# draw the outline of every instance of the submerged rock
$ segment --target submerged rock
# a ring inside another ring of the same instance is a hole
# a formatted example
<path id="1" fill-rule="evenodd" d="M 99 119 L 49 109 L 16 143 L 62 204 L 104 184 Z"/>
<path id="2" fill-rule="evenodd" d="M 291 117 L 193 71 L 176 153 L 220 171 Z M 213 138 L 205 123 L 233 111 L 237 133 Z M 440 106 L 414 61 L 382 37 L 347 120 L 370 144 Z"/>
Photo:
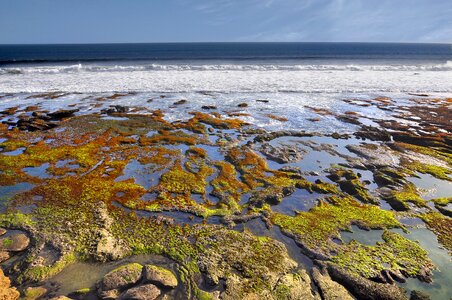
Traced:
<path id="1" fill-rule="evenodd" d="M 163 287 L 174 288 L 178 285 L 178 282 L 176 277 L 173 273 L 173 272 L 167 269 L 153 265 L 146 265 L 144 266 L 143 275 L 143 279 L 145 282 L 149 282 L 163 286 Z"/>

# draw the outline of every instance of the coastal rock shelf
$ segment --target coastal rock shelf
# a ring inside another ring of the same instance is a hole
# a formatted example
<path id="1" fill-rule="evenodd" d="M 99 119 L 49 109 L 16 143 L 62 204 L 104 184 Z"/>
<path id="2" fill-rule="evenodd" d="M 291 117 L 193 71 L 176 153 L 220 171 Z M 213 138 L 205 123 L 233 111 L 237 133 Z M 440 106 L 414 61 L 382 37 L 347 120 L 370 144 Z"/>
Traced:
<path id="1" fill-rule="evenodd" d="M 451 99 L 409 95 L 397 101 L 386 95 L 341 99 L 341 110 L 306 106 L 305 128 L 282 129 L 291 119 L 264 109 L 272 100 L 259 100 L 248 103 L 239 98 L 229 109 L 211 107 L 207 110 L 190 106 L 190 99 L 167 95 L 153 96 L 137 93 L 93 94 L 43 93 L 41 94 L 0 94 L 0 264 L 6 276 L 0 276 L 7 285 L 0 292 L 15 300 L 20 294 L 26 299 L 114 299 L 409 299 L 450 297 L 452 238 Z M 319 130 L 329 122 L 339 123 L 346 131 Z M 264 119 L 281 129 L 273 130 L 252 122 Z M 419 240 L 413 238 L 417 230 L 423 230 Z M 142 105 L 124 105 L 135 100 Z M 13 99 L 24 99 L 23 107 Z M 430 238 L 440 243 L 425 243 Z M 447 264 L 437 263 L 446 258 Z M 263 112 L 254 109 L 258 104 Z"/>

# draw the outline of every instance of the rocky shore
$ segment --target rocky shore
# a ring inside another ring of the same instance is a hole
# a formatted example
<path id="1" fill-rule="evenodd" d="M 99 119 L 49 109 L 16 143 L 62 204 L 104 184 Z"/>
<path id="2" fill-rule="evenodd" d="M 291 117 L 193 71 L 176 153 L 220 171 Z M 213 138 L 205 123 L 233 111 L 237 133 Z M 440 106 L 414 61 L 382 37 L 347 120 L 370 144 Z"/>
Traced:
<path id="1" fill-rule="evenodd" d="M 386 97 L 341 100 L 352 108 L 364 106 L 391 113 L 391 119 L 363 116 L 353 110 L 341 112 L 311 107 L 305 108 L 318 116 L 305 122 L 328 122 L 333 119 L 357 128 L 352 134 L 343 132 L 323 133 L 300 130 L 267 131 L 247 121 L 247 112 L 220 112 L 214 106 L 191 111 L 188 119 L 169 121 L 163 110 L 104 103 L 129 95 L 113 94 L 105 96 L 93 96 L 93 113 L 74 105 L 53 111 L 42 109 L 40 105 L 12 106 L 0 112 L 0 299 L 173 299 L 430 299 L 428 291 L 406 289 L 405 282 L 416 280 L 423 286 L 435 284 L 438 268 L 427 249 L 406 235 L 414 228 L 424 228 L 435 235 L 443 248 L 452 253 L 452 194 L 447 194 L 452 180 L 451 99 L 409 96 L 408 105 Z M 119 266 L 98 276 L 87 286 L 61 294 L 63 283 L 54 280 L 70 266 L 81 262 L 103 265 L 121 261 Z M 357 236 L 349 241 L 343 238 L 343 232 L 353 233 L 355 227 L 365 232 L 381 232 L 378 241 L 362 243 Z M 447 195 L 426 197 L 426 189 L 417 185 L 415 179 L 438 183 Z M 132 259 L 138 255 L 150 255 L 165 258 L 166 263 L 137 262 Z M 57 99 L 67 94 L 50 93 L 28 96 L 32 99 Z M 174 109 L 181 109 L 190 99 L 172 101 Z M 267 114 L 273 122 L 287 122 L 286 117 Z M 240 103 L 236 108 L 247 110 L 248 103 Z M 452 295 L 450 287 L 442 286 L 446 294 Z M 263 232 L 255 224 L 262 224 Z"/>

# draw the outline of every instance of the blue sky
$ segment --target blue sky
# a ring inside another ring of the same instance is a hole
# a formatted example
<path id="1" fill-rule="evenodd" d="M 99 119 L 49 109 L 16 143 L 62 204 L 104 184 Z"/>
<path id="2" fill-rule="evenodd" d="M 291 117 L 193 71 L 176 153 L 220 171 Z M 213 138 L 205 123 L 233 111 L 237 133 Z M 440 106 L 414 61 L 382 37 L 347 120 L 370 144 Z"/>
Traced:
<path id="1" fill-rule="evenodd" d="M 452 0 L 446 0 L 0 0 L 0 44 L 17 43 L 95 43 L 118 42 L 172 42 L 245 41 L 302 41 L 349 42 L 353 41 L 374 42 L 452 42 Z"/>

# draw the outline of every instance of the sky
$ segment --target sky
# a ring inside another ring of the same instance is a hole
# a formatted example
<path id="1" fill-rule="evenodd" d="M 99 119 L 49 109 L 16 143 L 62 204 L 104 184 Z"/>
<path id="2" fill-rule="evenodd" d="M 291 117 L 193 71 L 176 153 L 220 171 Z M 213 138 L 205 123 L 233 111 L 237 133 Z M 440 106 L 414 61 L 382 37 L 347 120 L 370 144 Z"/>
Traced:
<path id="1" fill-rule="evenodd" d="M 452 42 L 452 0 L 446 0 L 0 0 L 0 44 L 92 43 L 151 42 L 264 42 L 268 41 L 285 42 Z"/>

